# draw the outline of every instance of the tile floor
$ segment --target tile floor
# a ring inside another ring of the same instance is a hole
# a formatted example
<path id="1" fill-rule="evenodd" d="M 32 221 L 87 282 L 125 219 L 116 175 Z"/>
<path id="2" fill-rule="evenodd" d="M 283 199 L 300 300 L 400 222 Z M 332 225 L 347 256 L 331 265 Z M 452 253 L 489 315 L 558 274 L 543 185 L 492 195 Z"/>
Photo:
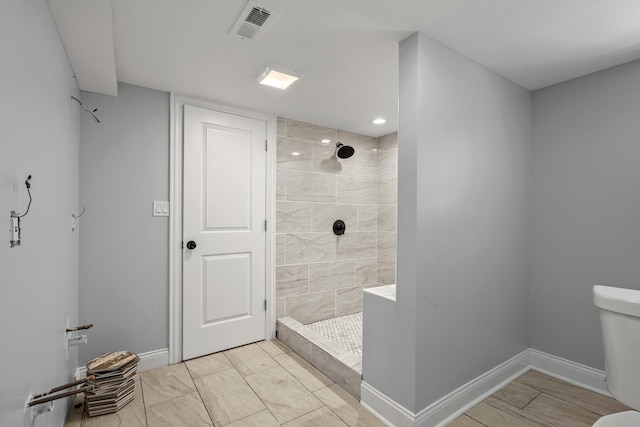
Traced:
<path id="1" fill-rule="evenodd" d="M 118 413 L 85 419 L 81 407 L 71 409 L 66 427 L 99 427 L 124 426 L 128 427 L 187 426 L 276 427 L 280 426 L 295 427 L 375 427 L 384 425 L 361 406 L 358 401 L 278 340 L 273 340 L 249 345 L 139 374 L 136 379 L 136 399 Z M 630 409 L 611 398 L 581 388 L 532 370 L 526 373 L 470 409 L 450 423 L 448 427 L 505 427 L 528 426 L 559 427 L 590 427 L 599 417 Z"/>
<path id="2" fill-rule="evenodd" d="M 136 379 L 136 399 L 117 413 L 90 418 L 83 414 L 82 407 L 72 408 L 66 423 L 66 427 L 108 427 L 115 426 L 138 427 L 220 426 L 243 427 L 311 426 L 326 427 L 385 426 L 363 408 L 358 401 L 278 340 L 252 344 L 162 368 L 140 373 Z"/>
<path id="3" fill-rule="evenodd" d="M 534 426 L 557 427 L 591 427 L 594 422 L 604 415 L 629 410 L 626 406 L 611 398 L 573 385 L 538 372 L 531 370 L 467 411 L 461 416 L 448 425 L 451 427 L 471 427 Z"/>
<path id="4" fill-rule="evenodd" d="M 344 349 L 349 351 L 362 359 L 362 347 L 363 325 L 363 319 L 362 312 L 358 312 L 353 314 L 342 316 L 308 324 L 307 326 L 333 343 Z"/>

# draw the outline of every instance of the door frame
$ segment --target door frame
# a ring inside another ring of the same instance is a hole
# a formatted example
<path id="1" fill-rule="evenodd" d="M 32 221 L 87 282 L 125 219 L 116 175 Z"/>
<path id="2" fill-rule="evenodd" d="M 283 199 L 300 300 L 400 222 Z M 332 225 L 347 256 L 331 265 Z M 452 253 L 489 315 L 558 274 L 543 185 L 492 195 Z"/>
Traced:
<path id="1" fill-rule="evenodd" d="M 182 271 L 183 211 L 183 106 L 186 104 L 221 112 L 265 121 L 267 125 L 266 184 L 266 218 L 267 222 L 266 241 L 265 297 L 267 302 L 265 335 L 267 339 L 274 338 L 276 324 L 275 293 L 275 178 L 277 121 L 276 116 L 223 105 L 201 98 L 171 93 L 170 98 L 170 160 L 169 259 L 169 365 L 183 361 L 182 348 L 182 311 L 183 297 Z"/>

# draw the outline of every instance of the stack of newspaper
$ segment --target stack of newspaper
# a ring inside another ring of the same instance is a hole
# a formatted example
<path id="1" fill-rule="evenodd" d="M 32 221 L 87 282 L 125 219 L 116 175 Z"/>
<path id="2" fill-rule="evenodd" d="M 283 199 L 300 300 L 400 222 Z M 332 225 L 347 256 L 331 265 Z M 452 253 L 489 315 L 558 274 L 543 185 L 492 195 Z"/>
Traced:
<path id="1" fill-rule="evenodd" d="M 135 376 L 139 359 L 135 352 L 121 351 L 102 355 L 86 363 L 87 376 L 93 375 L 95 379 L 88 382 L 93 386 L 93 390 L 86 393 L 84 409 L 90 417 L 116 412 L 133 400 L 135 387 Z"/>

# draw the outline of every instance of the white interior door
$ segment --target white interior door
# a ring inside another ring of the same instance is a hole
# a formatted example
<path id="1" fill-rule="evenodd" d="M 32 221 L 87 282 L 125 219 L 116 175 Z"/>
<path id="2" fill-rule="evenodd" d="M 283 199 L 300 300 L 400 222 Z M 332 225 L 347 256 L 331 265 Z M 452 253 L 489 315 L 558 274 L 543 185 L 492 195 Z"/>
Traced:
<path id="1" fill-rule="evenodd" d="M 265 287 L 266 281 L 266 233 L 265 229 L 266 209 L 266 161 L 265 142 L 267 138 L 267 125 L 265 121 L 193 106 L 184 105 L 183 229 L 183 358 L 188 359 L 265 339 L 266 333 Z"/>

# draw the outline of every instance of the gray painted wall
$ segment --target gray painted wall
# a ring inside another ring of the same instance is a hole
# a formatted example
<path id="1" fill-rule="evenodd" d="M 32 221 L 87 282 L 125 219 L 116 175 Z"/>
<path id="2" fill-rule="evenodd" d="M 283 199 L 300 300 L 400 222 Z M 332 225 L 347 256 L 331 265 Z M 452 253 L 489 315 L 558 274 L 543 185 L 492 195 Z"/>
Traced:
<path id="1" fill-rule="evenodd" d="M 377 332 L 365 333 L 364 380 L 411 410 L 418 412 L 441 397 L 527 348 L 528 320 L 528 298 L 527 243 L 531 164 L 531 98 L 529 92 L 418 32 L 402 42 L 400 48 L 400 91 L 398 243 L 398 302 L 386 313 L 379 309 L 377 314 L 386 320 L 391 341 L 383 348 L 384 340 L 372 339 L 379 346 L 371 352 L 366 340 Z M 395 381 L 379 371 L 391 371 L 405 380 Z M 412 371 L 415 378 L 413 396 L 407 395 Z M 365 332 L 374 319 L 367 319 L 365 299 Z"/>
<path id="2" fill-rule="evenodd" d="M 169 94 L 126 84 L 119 84 L 119 97 L 82 92 L 81 99 L 89 108 L 97 107 L 101 124 L 97 124 L 86 114 L 81 115 L 80 130 L 81 139 L 80 156 L 80 203 L 87 206 L 86 214 L 80 219 L 80 321 L 95 323 L 88 344 L 82 347 L 79 354 L 81 364 L 94 357 L 109 351 L 128 350 L 140 353 L 168 347 L 168 260 L 169 224 L 168 217 L 152 217 L 153 200 L 169 200 Z"/>
<path id="3" fill-rule="evenodd" d="M 78 232 L 71 232 L 71 214 L 78 209 L 78 105 L 71 100 L 70 95 L 78 96 L 77 85 L 45 0 L 4 0 L 0 17 L 0 126 L 1 131 L 0 180 L 0 323 L 0 426 L 20 426 L 24 424 L 24 406 L 29 394 L 43 392 L 70 380 L 77 366 L 77 350 L 73 349 L 68 361 L 65 356 L 63 343 L 66 318 L 70 316 L 71 324 L 77 324 L 78 296 Z M 24 214 L 28 201 L 24 181 L 31 173 L 33 202 L 29 213 L 23 220 L 22 246 L 9 248 L 9 219 L 11 209 Z M 61 426 L 66 415 L 67 403 L 63 400 L 56 403 L 54 412 L 42 415 L 35 425 Z"/>
<path id="4" fill-rule="evenodd" d="M 527 348 L 528 320 L 528 226 L 530 199 L 532 109 L 530 92 L 421 34 L 417 51 L 419 57 L 417 90 L 419 94 L 418 159 L 417 252 L 399 255 L 417 257 L 417 361 L 416 408 L 422 408 Z"/>
<path id="5" fill-rule="evenodd" d="M 411 411 L 416 412 L 415 400 L 416 372 L 416 306 L 415 301 L 417 277 L 416 270 L 418 243 L 416 233 L 418 223 L 417 212 L 417 197 L 418 192 L 417 177 L 418 165 L 417 160 L 419 111 L 417 107 L 419 103 L 418 92 L 416 88 L 418 81 L 418 35 L 414 34 L 400 43 L 399 92 L 400 108 L 398 142 L 397 251 L 397 299 L 395 303 L 388 303 L 380 298 L 368 294 L 364 294 L 363 331 L 363 380 Z M 414 256 L 406 256 L 402 254 L 414 254 Z"/>
<path id="6" fill-rule="evenodd" d="M 592 285 L 601 284 L 640 289 L 640 167 L 638 163 L 640 156 L 640 60 L 534 92 L 534 155 L 530 297 L 531 308 L 530 333 L 531 347 L 600 369 L 604 368 L 598 313 L 592 302 Z"/>

